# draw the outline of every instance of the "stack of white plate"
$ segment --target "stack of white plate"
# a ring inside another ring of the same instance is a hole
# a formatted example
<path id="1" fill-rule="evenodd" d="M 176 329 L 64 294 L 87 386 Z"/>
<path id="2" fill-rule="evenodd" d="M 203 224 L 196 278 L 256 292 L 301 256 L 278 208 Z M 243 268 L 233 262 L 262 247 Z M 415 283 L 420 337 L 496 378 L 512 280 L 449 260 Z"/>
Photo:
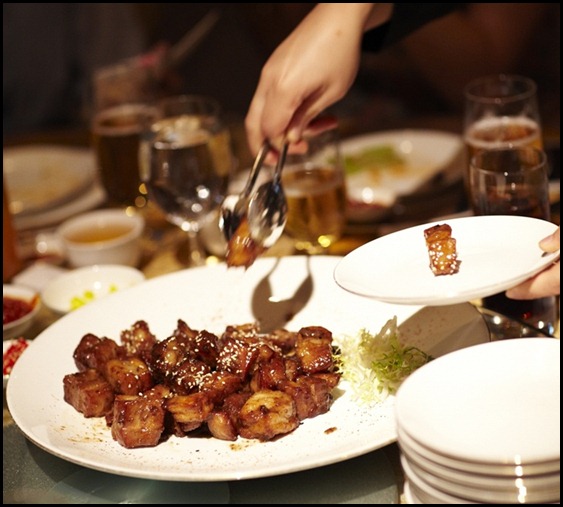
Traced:
<path id="1" fill-rule="evenodd" d="M 453 352 L 432 361 L 413 373 L 401 386 L 396 397 L 397 432 L 405 478 L 405 499 L 410 504 L 495 503 L 560 503 L 560 340 L 550 338 L 520 338 L 477 345 Z"/>

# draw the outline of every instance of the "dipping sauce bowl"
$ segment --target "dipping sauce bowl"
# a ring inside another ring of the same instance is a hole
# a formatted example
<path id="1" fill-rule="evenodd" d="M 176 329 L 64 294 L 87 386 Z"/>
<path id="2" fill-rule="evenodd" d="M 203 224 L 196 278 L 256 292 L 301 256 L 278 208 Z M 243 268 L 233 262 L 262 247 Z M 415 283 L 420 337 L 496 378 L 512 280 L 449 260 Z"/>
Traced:
<path id="1" fill-rule="evenodd" d="M 141 256 L 141 238 L 145 225 L 144 217 L 136 213 L 130 214 L 124 209 L 110 209 L 96 210 L 79 215 L 65 221 L 57 229 L 56 234 L 61 242 L 66 259 L 71 267 L 80 267 L 98 264 L 117 264 L 135 267 L 139 264 Z"/>

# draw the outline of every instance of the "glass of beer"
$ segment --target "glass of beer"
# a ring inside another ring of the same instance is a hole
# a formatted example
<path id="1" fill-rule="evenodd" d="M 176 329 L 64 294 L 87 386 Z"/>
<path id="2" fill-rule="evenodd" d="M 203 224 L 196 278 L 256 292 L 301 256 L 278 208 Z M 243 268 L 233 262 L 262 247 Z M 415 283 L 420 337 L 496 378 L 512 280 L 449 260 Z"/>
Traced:
<path id="1" fill-rule="evenodd" d="M 345 180 L 337 129 L 334 128 L 306 138 L 307 151 L 299 154 L 288 154 L 282 175 L 282 182 L 288 204 L 288 215 L 284 233 L 293 239 L 296 251 L 308 254 L 322 254 L 342 236 L 346 220 L 346 197 Z"/>
<path id="2" fill-rule="evenodd" d="M 544 151 L 533 147 L 519 147 L 515 148 L 501 148 L 479 151 L 471 158 L 469 173 L 470 201 L 471 207 L 476 215 L 518 215 L 550 220 L 550 210 L 548 180 L 549 172 L 547 158 Z M 527 323 L 552 335 L 558 318 L 558 306 L 555 296 L 532 300 L 515 300 L 507 298 L 503 292 L 483 299 L 483 306 L 492 310 Z"/>
<path id="3" fill-rule="evenodd" d="M 141 136 L 148 126 L 158 118 L 159 113 L 157 108 L 147 103 L 125 103 L 100 110 L 94 115 L 91 127 L 93 147 L 96 155 L 100 178 L 107 194 L 107 199 L 110 204 L 118 206 L 135 206 L 141 208 L 147 202 L 140 188 L 141 183 L 139 173 L 139 151 Z"/>
<path id="4" fill-rule="evenodd" d="M 143 207 L 146 203 L 139 176 L 139 148 L 141 135 L 158 116 L 158 109 L 153 105 L 158 94 L 151 74 L 146 68 L 136 64 L 133 58 L 111 66 L 100 68 L 93 74 L 93 107 L 91 117 L 91 126 L 92 142 L 95 152 L 101 181 L 107 193 L 108 203 L 117 206 L 132 206 Z"/>
<path id="5" fill-rule="evenodd" d="M 540 116 L 537 101 L 537 88 L 534 81 L 524 76 L 500 74 L 479 78 L 472 81 L 464 88 L 465 103 L 463 133 L 467 157 L 467 168 L 474 154 L 479 150 L 530 146 L 543 148 Z M 468 169 L 465 175 L 466 192 L 469 198 L 468 176 Z"/>

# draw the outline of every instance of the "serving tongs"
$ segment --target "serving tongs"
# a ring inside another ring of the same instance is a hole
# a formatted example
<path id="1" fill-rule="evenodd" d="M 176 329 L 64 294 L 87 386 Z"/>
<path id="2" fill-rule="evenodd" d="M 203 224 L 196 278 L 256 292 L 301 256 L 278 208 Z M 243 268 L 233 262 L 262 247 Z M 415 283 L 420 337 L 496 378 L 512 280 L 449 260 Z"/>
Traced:
<path id="1" fill-rule="evenodd" d="M 261 185 L 251 197 L 248 207 L 247 217 L 249 230 L 251 238 L 259 245 L 264 248 L 270 248 L 280 237 L 284 229 L 287 219 L 288 205 L 281 181 L 281 175 L 288 149 L 288 144 L 286 141 L 281 149 L 272 179 L 267 181 Z"/>
<path id="2" fill-rule="evenodd" d="M 266 157 L 271 148 L 270 143 L 266 140 L 260 148 L 250 172 L 244 188 L 238 195 L 230 195 L 225 198 L 221 207 L 221 215 L 219 224 L 228 243 L 231 240 L 242 221 L 246 217 L 248 210 L 250 197 L 257 180 L 260 171 L 264 163 Z"/>

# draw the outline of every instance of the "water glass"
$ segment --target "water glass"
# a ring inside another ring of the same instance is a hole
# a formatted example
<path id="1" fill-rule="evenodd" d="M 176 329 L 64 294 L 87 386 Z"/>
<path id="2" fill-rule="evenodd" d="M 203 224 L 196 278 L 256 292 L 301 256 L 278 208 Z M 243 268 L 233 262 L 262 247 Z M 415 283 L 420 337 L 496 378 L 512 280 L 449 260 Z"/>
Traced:
<path id="1" fill-rule="evenodd" d="M 163 99 L 159 104 L 160 118 L 152 124 L 143 137 L 140 154 L 140 176 L 148 191 L 148 197 L 164 214 L 168 221 L 185 231 L 188 241 L 188 264 L 193 266 L 205 263 L 206 253 L 199 237 L 199 231 L 207 222 L 218 217 L 216 213 L 225 196 L 235 162 L 231 144 L 230 132 L 223 120 L 220 104 L 210 96 L 182 95 Z"/>
<path id="2" fill-rule="evenodd" d="M 473 212 L 477 215 L 518 215 L 550 220 L 550 210 L 548 181 L 549 169 L 546 155 L 543 150 L 529 147 L 503 148 L 479 151 L 471 158 L 469 172 L 470 201 Z M 549 297 L 532 300 L 512 300 L 501 293 L 483 299 L 483 305 L 487 308 L 523 321 L 550 334 L 554 332 L 558 316 L 556 297 Z"/>
<path id="3" fill-rule="evenodd" d="M 307 254 L 322 254 L 343 235 L 346 219 L 346 198 L 345 179 L 337 129 L 331 129 L 305 139 L 307 143 L 307 149 L 304 153 L 288 154 L 282 175 L 282 181 L 288 204 L 288 216 L 284 232 L 294 241 L 296 251 Z"/>

